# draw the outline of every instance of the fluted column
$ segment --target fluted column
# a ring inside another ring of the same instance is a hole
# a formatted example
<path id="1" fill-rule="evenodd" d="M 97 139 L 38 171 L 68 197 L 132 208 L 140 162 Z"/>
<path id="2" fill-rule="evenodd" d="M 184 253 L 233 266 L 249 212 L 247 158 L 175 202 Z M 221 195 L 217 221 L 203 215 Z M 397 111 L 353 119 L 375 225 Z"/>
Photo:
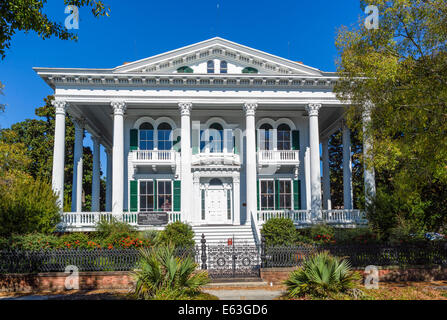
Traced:
<path id="1" fill-rule="evenodd" d="M 75 130 L 74 153 L 73 179 L 72 188 L 72 207 L 71 205 L 72 212 L 82 212 L 82 192 L 83 186 L 82 182 L 83 178 L 83 148 L 84 126 L 84 121 L 81 119 L 73 119 Z"/>
<path id="2" fill-rule="evenodd" d="M 322 149 L 323 171 L 323 209 L 327 210 L 331 210 L 332 209 L 331 202 L 331 198 L 330 175 L 329 152 L 329 139 L 327 138 L 322 141 Z"/>
<path id="3" fill-rule="evenodd" d="M 256 140 L 255 119 L 255 115 L 258 104 L 251 102 L 244 104 L 244 109 L 246 116 L 246 146 L 247 144 L 246 153 L 246 220 L 246 224 L 250 223 L 251 219 L 251 214 L 256 217 L 257 213 L 257 190 L 256 185 L 257 181 L 256 158 Z"/>
<path id="4" fill-rule="evenodd" d="M 193 185 L 191 167 L 191 123 L 190 116 L 192 107 L 192 103 L 188 102 L 180 102 L 178 105 L 181 115 L 181 211 L 185 221 L 189 222 L 193 222 L 196 217 L 193 217 L 192 208 L 192 203 L 193 199 L 192 194 Z"/>
<path id="5" fill-rule="evenodd" d="M 117 100 L 110 103 L 113 109 L 114 128 L 113 133 L 113 154 L 112 177 L 113 181 L 112 196 L 112 213 L 117 214 L 123 213 L 124 185 L 124 114 L 126 109 L 126 105 L 124 101 Z"/>
<path id="6" fill-rule="evenodd" d="M 67 103 L 65 101 L 57 100 L 53 100 L 52 104 L 55 109 L 55 122 L 54 145 L 53 159 L 52 178 L 52 188 L 54 192 L 58 195 L 58 203 L 61 210 L 63 210 L 64 190 L 64 175 L 65 153 L 65 120 Z"/>
<path id="7" fill-rule="evenodd" d="M 343 123 L 343 135 L 342 139 L 343 147 L 343 173 L 344 205 L 344 209 L 348 210 L 353 209 L 353 202 L 352 179 L 352 169 L 351 146 L 351 140 L 350 129 Z"/>
<path id="8" fill-rule="evenodd" d="M 107 159 L 107 163 L 106 184 L 106 193 L 105 208 L 106 212 L 111 212 L 112 210 L 112 152 L 110 149 L 106 149 Z"/>
<path id="9" fill-rule="evenodd" d="M 92 185 L 92 197 L 91 212 L 100 212 L 100 142 L 98 137 L 92 137 L 93 145 L 93 152 Z"/>
<path id="10" fill-rule="evenodd" d="M 373 106 L 370 102 L 364 108 L 362 116 L 363 118 L 363 142 L 364 164 L 364 177 L 365 199 L 366 203 L 370 203 L 371 199 L 375 197 L 376 192 L 375 177 L 375 172 L 374 168 L 371 164 L 372 156 L 371 157 L 372 143 L 372 139 L 370 135 L 368 126 L 370 125 L 371 117 L 371 110 Z"/>
<path id="11" fill-rule="evenodd" d="M 321 184 L 320 161 L 319 136 L 319 128 L 318 117 L 321 104 L 310 104 L 305 107 L 309 115 L 309 129 L 310 151 L 310 169 L 311 185 L 311 204 L 312 216 L 319 219 L 321 218 L 320 214 L 321 206 Z"/>

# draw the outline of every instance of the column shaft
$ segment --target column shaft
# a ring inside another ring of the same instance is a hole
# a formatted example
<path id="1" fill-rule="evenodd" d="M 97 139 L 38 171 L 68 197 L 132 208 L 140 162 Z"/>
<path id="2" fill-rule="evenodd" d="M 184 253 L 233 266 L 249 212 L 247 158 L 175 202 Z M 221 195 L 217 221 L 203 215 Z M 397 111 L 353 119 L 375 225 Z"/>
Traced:
<path id="1" fill-rule="evenodd" d="M 66 105 L 66 101 L 54 100 L 52 103 L 55 108 L 55 122 L 54 145 L 53 159 L 52 180 L 52 188 L 54 192 L 58 195 L 58 203 L 61 210 L 63 212 L 64 200 L 64 175 L 65 153 L 65 125 Z"/>
<path id="2" fill-rule="evenodd" d="M 351 139 L 350 132 L 349 128 L 345 125 L 343 125 L 343 136 L 342 140 L 343 146 L 343 175 L 344 197 L 344 209 L 348 210 L 353 209 L 353 203 L 352 180 L 352 170 L 351 147 Z"/>
<path id="3" fill-rule="evenodd" d="M 320 161 L 319 138 L 319 131 L 318 114 L 322 104 L 309 104 L 306 108 L 309 114 L 309 129 L 310 151 L 310 163 L 311 191 L 311 209 L 313 212 L 313 218 L 320 218 L 321 202 L 321 184 Z"/>
<path id="4" fill-rule="evenodd" d="M 331 210 L 332 209 L 331 202 L 331 196 L 330 179 L 330 175 L 329 152 L 329 139 L 327 138 L 322 141 L 322 147 L 323 169 L 323 209 L 327 210 Z"/>
<path id="5" fill-rule="evenodd" d="M 96 136 L 92 138 L 93 144 L 93 166 L 92 171 L 93 169 L 92 176 L 92 199 L 91 212 L 100 212 L 100 145 L 99 140 Z"/>
<path id="6" fill-rule="evenodd" d="M 178 104 L 181 114 L 181 167 L 181 202 L 182 220 L 189 222 L 195 221 L 196 217 L 193 216 L 192 207 L 192 191 L 193 187 L 192 183 L 191 160 L 191 124 L 190 115 L 192 107 L 192 103 L 186 102 L 182 102 Z"/>
<path id="7" fill-rule="evenodd" d="M 113 143 L 113 156 L 112 177 L 113 181 L 112 196 L 112 214 L 123 214 L 124 184 L 124 114 L 126 107 L 125 101 L 115 101 L 111 102 L 114 112 L 114 120 Z"/>
<path id="8" fill-rule="evenodd" d="M 246 217 L 245 225 L 251 222 L 251 215 L 256 216 L 257 214 L 257 190 L 256 185 L 257 181 L 256 158 L 256 141 L 255 118 L 255 113 L 258 105 L 255 103 L 245 103 L 244 108 L 246 115 L 246 142 L 247 146 L 246 153 Z"/>
<path id="9" fill-rule="evenodd" d="M 239 225 L 241 224 L 240 209 L 240 181 L 239 177 L 233 177 L 233 224 L 235 225 Z"/>
<path id="10" fill-rule="evenodd" d="M 105 208 L 106 212 L 111 212 L 112 210 L 112 154 L 111 150 L 106 150 L 107 158 L 107 164 L 106 185 L 106 197 Z"/>
<path id="11" fill-rule="evenodd" d="M 75 130 L 74 153 L 73 179 L 72 188 L 72 212 L 82 212 L 82 191 L 83 187 L 82 183 L 83 177 L 83 144 L 84 128 L 84 124 L 82 120 L 77 119 L 73 120 Z"/>

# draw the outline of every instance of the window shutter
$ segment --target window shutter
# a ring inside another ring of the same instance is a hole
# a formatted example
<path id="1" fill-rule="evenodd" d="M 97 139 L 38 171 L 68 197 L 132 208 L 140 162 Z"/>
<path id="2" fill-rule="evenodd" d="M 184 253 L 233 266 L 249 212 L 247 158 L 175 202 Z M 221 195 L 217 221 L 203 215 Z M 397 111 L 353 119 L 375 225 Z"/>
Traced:
<path id="1" fill-rule="evenodd" d="M 294 206 L 294 210 L 301 210 L 301 181 L 299 180 L 294 180 L 293 183 L 293 196 Z"/>
<path id="2" fill-rule="evenodd" d="M 158 185 L 157 184 L 157 180 L 154 179 L 153 181 L 154 183 L 154 211 L 158 211 L 158 191 L 157 189 Z"/>
<path id="3" fill-rule="evenodd" d="M 258 130 L 255 130 L 255 139 L 256 151 L 259 151 L 258 142 Z"/>
<path id="4" fill-rule="evenodd" d="M 130 211 L 133 212 L 137 212 L 138 210 L 138 182 L 137 180 L 134 180 L 130 181 Z"/>
<path id="5" fill-rule="evenodd" d="M 175 152 L 180 152 L 181 150 L 181 136 L 178 136 L 176 140 L 175 142 L 174 140 L 173 146 L 173 150 L 177 151 Z"/>
<path id="6" fill-rule="evenodd" d="M 280 206 L 280 180 L 275 180 L 275 210 L 279 210 Z"/>
<path id="7" fill-rule="evenodd" d="M 257 209 L 259 212 L 260 208 L 260 182 L 261 181 L 257 180 Z"/>
<path id="8" fill-rule="evenodd" d="M 130 150 L 138 150 L 138 130 L 136 129 L 131 129 L 130 132 Z"/>
<path id="9" fill-rule="evenodd" d="M 191 143 L 192 153 L 193 155 L 198 154 L 199 147 L 200 143 L 200 135 L 199 137 L 200 132 L 198 130 L 194 129 L 192 130 L 191 139 Z"/>
<path id="10" fill-rule="evenodd" d="M 180 212 L 181 210 L 181 181 L 179 180 L 175 180 L 173 183 L 174 192 L 173 199 L 173 211 L 176 212 Z"/>
<path id="11" fill-rule="evenodd" d="M 239 155 L 239 151 L 238 147 L 236 143 L 236 138 L 237 137 L 233 136 L 233 150 L 234 154 L 235 154 Z"/>
<path id="12" fill-rule="evenodd" d="M 293 130 L 292 133 L 292 150 L 300 150 L 300 132 L 297 130 Z"/>

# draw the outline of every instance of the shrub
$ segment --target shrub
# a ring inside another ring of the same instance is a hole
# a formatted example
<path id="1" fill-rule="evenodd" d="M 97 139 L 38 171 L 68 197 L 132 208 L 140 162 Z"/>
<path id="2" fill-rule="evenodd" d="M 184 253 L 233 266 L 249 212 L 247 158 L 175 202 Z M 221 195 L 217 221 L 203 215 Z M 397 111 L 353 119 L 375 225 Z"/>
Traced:
<path id="1" fill-rule="evenodd" d="M 105 239 L 111 236 L 118 234 L 122 236 L 128 236 L 135 235 L 136 229 L 132 226 L 124 222 L 119 221 L 113 217 L 110 221 L 104 219 L 99 221 L 96 225 L 96 231 L 94 235 L 100 238 Z"/>
<path id="2" fill-rule="evenodd" d="M 290 273 L 289 278 L 284 282 L 287 287 L 288 296 L 292 298 L 302 297 L 309 295 L 313 297 L 324 298 L 330 297 L 337 294 L 346 293 L 357 286 L 357 281 L 361 278 L 358 274 L 352 271 L 349 262 L 332 256 L 327 252 L 322 252 L 312 256 L 306 257 L 302 267 Z"/>
<path id="3" fill-rule="evenodd" d="M 21 235 L 12 235 L 9 240 L 9 248 L 13 250 L 26 250 L 33 251 L 49 249 L 53 248 L 57 248 L 61 246 L 61 244 L 58 237 L 54 235 L 50 235 L 38 233 L 31 233 L 33 234 Z"/>
<path id="4" fill-rule="evenodd" d="M 12 234 L 23 234 L 36 232 L 43 233 L 49 233 L 53 231 L 60 220 L 60 210 L 57 204 L 57 197 L 54 193 L 50 184 L 43 180 L 22 176 L 0 181 L 0 235 L 9 236 Z"/>
<path id="5" fill-rule="evenodd" d="M 267 221 L 263 226 L 261 232 L 264 237 L 267 246 L 277 246 L 292 245 L 296 240 L 296 229 L 293 223 L 290 219 L 282 218 L 274 218 Z"/>
<path id="6" fill-rule="evenodd" d="M 177 257 L 175 254 L 175 247 L 171 245 L 166 246 L 163 245 L 149 249 L 141 249 L 140 252 L 141 257 L 139 263 L 139 268 L 133 274 L 136 281 L 136 286 L 133 295 L 136 299 L 155 300 L 173 300 L 190 299 L 200 294 L 200 288 L 209 282 L 207 273 L 203 271 L 196 271 L 197 265 L 191 257 L 187 256 Z"/>
<path id="7" fill-rule="evenodd" d="M 378 242 L 377 236 L 371 229 L 367 228 L 346 228 L 342 229 L 335 229 L 334 237 L 337 244 L 360 244 L 373 243 Z"/>
<path id="8" fill-rule="evenodd" d="M 194 246 L 195 242 L 194 241 L 194 233 L 191 226 L 187 224 L 178 221 L 167 225 L 165 229 L 159 233 L 158 242 L 162 245 L 172 244 L 172 245 L 180 247 L 185 247 Z"/>
<path id="9" fill-rule="evenodd" d="M 335 243 L 334 236 L 334 228 L 324 224 L 317 224 L 319 225 L 312 226 L 310 229 L 310 236 L 313 241 L 317 243 L 323 243 L 327 244 L 331 243 Z"/>
<path id="10" fill-rule="evenodd" d="M 89 236 L 84 233 L 78 232 L 74 232 L 76 233 L 68 233 L 61 236 L 58 240 L 59 244 L 58 247 L 60 248 L 75 249 L 80 249 L 91 248 L 89 245 Z"/>

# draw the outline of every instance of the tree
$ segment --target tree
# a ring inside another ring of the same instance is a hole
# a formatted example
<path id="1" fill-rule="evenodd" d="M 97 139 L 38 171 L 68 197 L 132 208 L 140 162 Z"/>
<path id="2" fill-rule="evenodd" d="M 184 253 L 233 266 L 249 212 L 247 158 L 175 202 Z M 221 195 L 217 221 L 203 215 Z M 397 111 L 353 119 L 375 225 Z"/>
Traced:
<path id="1" fill-rule="evenodd" d="M 348 111 L 348 120 L 350 127 L 358 131 L 362 140 L 362 113 L 367 105 L 374 106 L 371 110 L 371 122 L 366 128 L 368 135 L 373 138 L 372 160 L 365 161 L 367 166 L 374 166 L 376 173 L 376 183 L 381 197 L 388 197 L 395 205 L 386 207 L 402 220 L 411 225 L 414 230 L 439 230 L 447 225 L 447 30 L 447 2 L 442 0 L 360 0 L 362 9 L 369 5 L 376 5 L 380 13 L 379 29 L 367 29 L 361 20 L 357 26 L 340 28 L 336 41 L 336 45 L 339 51 L 338 70 L 341 78 L 335 89 L 338 98 L 352 105 Z"/>
<path id="2" fill-rule="evenodd" d="M 44 7 L 47 2 L 46 0 L 2 0 L 0 3 L 0 54 L 4 60 L 6 49 L 10 48 L 12 36 L 18 31 L 26 31 L 24 32 L 34 31 L 43 39 L 49 38 L 53 36 L 63 40 L 78 40 L 77 35 L 67 30 L 61 23 L 53 21 L 43 12 Z M 108 16 L 110 9 L 106 7 L 102 1 L 98 0 L 64 0 L 64 5 L 73 5 L 79 7 L 90 7 L 93 15 L 96 17 L 101 16 Z"/>
<path id="3" fill-rule="evenodd" d="M 0 142 L 13 146 L 21 145 L 25 151 L 26 156 L 30 159 L 30 164 L 22 170 L 37 180 L 39 178 L 51 181 L 54 139 L 55 117 L 54 108 L 51 103 L 54 98 L 52 95 L 44 99 L 45 105 L 36 109 L 35 113 L 39 117 L 44 119 L 28 119 L 14 124 L 9 128 L 0 131 Z M 64 211 L 70 211 L 72 184 L 74 153 L 74 125 L 67 115 L 66 120 L 65 161 L 65 188 L 64 192 L 65 196 L 64 202 L 65 206 Z M 93 161 L 92 150 L 88 147 L 84 147 L 83 152 L 83 192 L 85 195 L 83 205 L 83 210 L 90 211 L 91 203 L 91 195 L 92 185 L 91 185 Z M 105 181 L 100 183 L 102 200 L 105 196 Z M 102 201 L 101 210 L 104 210 L 105 205 Z"/>

